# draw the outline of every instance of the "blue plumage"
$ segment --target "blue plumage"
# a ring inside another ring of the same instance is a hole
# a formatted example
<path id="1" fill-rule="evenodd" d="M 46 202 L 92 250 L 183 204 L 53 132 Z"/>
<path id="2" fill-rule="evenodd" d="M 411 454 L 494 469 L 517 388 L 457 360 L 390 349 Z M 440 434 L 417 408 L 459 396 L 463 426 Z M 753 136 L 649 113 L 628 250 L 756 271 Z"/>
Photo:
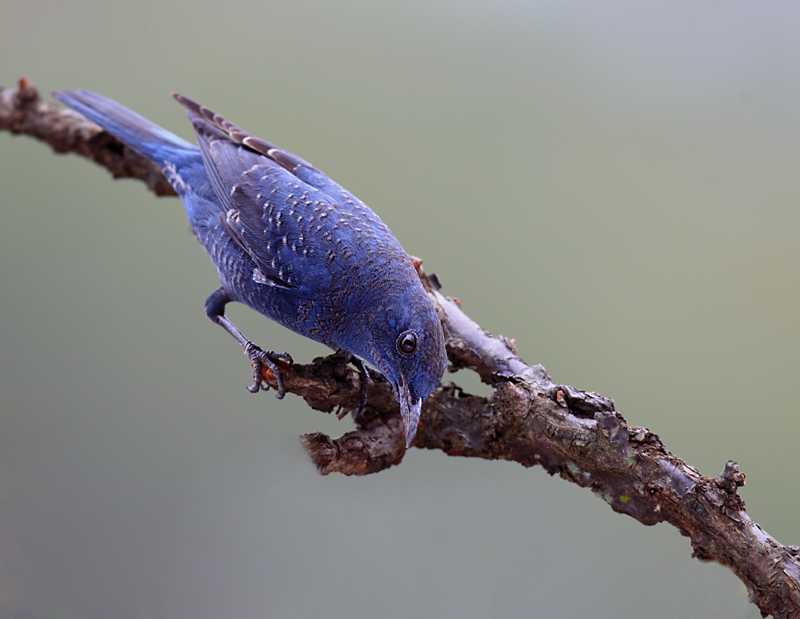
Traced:
<path id="1" fill-rule="evenodd" d="M 278 397 L 284 393 L 277 359 L 292 361 L 288 354 L 263 351 L 246 339 L 224 315 L 225 304 L 238 301 L 300 334 L 370 362 L 391 381 L 401 406 L 407 445 L 413 441 L 423 400 L 432 392 L 442 378 L 446 362 L 442 326 L 407 254 L 380 218 L 361 201 L 305 161 L 247 133 L 215 113 L 178 94 L 174 97 L 187 109 L 197 137 L 198 148 L 109 99 L 84 90 L 55 92 L 55 97 L 158 165 L 183 201 L 190 224 L 218 270 L 221 286 L 206 300 L 206 314 L 225 329 L 241 344 L 254 364 L 254 391 L 262 390 L 261 364 L 273 369 L 279 384 Z"/>

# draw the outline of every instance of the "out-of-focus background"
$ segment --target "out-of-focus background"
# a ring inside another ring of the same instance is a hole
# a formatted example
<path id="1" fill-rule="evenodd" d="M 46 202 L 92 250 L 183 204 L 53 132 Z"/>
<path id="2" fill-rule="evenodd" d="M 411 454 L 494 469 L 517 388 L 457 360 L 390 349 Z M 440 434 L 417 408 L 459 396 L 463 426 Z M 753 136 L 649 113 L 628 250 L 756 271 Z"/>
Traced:
<path id="1" fill-rule="evenodd" d="M 515 339 L 524 360 L 544 364 L 556 381 L 612 396 L 629 423 L 652 428 L 673 452 L 713 477 L 730 458 L 745 472 L 748 513 L 782 543 L 800 544 L 798 372 L 800 367 L 800 10 L 795 3 L 649 2 L 391 2 L 103 1 L 10 0 L 0 21 L 0 83 L 10 87 L 23 74 L 42 89 L 87 87 L 109 96 L 188 138 L 191 130 L 171 91 L 192 96 L 250 131 L 309 160 L 370 204 L 483 327 Z M 316 429 L 339 435 L 353 426 L 307 409 L 297 398 L 247 394 L 250 365 L 230 337 L 204 317 L 203 302 L 216 285 L 214 268 L 190 234 L 179 201 L 155 198 L 138 182 L 116 180 L 84 159 L 56 156 L 40 142 L 1 134 L 0 159 L 0 615 L 3 619 L 405 617 L 758 617 L 739 581 L 727 569 L 694 561 L 688 540 L 666 524 L 648 528 L 615 512 L 588 491 L 510 463 L 474 461 L 411 449 L 401 466 L 368 478 L 320 477 L 302 451 L 297 436 Z M 326 351 L 239 306 L 229 314 L 251 339 L 305 362 Z M 460 372 L 453 378 L 484 394 L 471 376 Z"/>

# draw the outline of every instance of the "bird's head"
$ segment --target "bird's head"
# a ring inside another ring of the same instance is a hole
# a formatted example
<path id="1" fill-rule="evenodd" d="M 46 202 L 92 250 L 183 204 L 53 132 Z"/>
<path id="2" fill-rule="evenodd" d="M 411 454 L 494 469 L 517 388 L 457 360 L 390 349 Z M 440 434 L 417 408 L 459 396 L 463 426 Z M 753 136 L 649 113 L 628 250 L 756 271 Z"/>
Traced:
<path id="1" fill-rule="evenodd" d="M 447 360 L 442 326 L 431 301 L 420 287 L 419 293 L 403 298 L 404 302 L 384 309 L 377 328 L 372 332 L 372 362 L 392 384 L 397 395 L 403 420 L 407 448 L 414 441 L 423 401 L 437 387 L 445 371 Z"/>

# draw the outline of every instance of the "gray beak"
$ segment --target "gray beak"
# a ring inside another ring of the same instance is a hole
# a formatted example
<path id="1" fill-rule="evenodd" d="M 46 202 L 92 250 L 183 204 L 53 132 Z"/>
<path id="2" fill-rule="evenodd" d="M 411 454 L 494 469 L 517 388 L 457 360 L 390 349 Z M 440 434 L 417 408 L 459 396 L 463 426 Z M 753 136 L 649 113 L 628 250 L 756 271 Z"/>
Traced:
<path id="1" fill-rule="evenodd" d="M 422 399 L 412 401 L 405 378 L 401 376 L 401 380 L 398 391 L 398 400 L 400 405 L 406 440 L 406 447 L 409 448 L 413 442 L 415 437 L 420 416 L 422 403 Z"/>

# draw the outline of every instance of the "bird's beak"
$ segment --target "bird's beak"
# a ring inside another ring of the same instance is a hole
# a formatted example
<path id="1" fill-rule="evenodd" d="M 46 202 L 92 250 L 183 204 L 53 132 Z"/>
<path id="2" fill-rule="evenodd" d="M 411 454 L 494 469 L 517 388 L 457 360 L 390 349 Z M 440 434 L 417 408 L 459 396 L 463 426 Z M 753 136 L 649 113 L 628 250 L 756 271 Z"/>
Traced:
<path id="1" fill-rule="evenodd" d="M 420 416 L 422 403 L 422 399 L 412 400 L 405 377 L 401 375 L 401 379 L 398 391 L 398 399 L 401 410 L 401 415 L 403 420 L 406 442 L 406 447 L 409 448 L 413 442 L 415 437 Z"/>

